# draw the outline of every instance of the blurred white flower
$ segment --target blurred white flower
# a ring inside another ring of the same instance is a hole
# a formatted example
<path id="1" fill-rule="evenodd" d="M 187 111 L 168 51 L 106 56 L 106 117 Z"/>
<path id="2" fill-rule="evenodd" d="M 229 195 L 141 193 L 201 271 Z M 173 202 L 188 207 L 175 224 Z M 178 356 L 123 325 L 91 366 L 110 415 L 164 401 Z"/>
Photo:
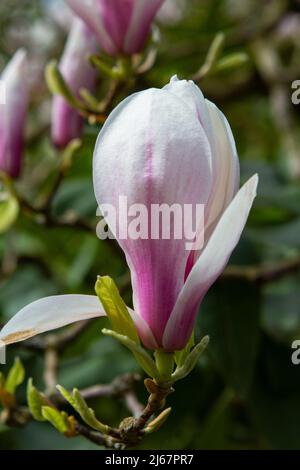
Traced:
<path id="1" fill-rule="evenodd" d="M 157 18 L 159 22 L 169 25 L 175 24 L 179 22 L 183 19 L 184 15 L 187 5 L 187 0 L 166 0 L 160 9 L 157 15 Z"/>

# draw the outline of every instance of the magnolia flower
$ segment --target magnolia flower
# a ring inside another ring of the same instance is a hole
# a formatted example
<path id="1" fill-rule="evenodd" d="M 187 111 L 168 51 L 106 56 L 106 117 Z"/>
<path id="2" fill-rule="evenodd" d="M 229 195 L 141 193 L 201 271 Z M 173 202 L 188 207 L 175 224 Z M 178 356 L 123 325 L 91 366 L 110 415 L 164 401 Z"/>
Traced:
<path id="1" fill-rule="evenodd" d="M 74 94 L 78 96 L 81 89 L 85 88 L 89 90 L 93 90 L 96 79 L 96 73 L 88 61 L 88 57 L 97 51 L 97 46 L 96 41 L 93 35 L 83 22 L 79 18 L 74 18 L 71 29 L 59 67 L 62 74 L 66 82 Z M 60 147 L 64 147 L 73 139 L 81 136 L 84 121 L 76 109 L 72 108 L 62 96 L 55 96 L 53 99 L 52 114 L 52 137 L 54 144 Z"/>
<path id="2" fill-rule="evenodd" d="M 147 39 L 149 35 L 152 21 L 164 0 L 65 0 L 71 9 L 87 24 L 97 37 L 101 49 L 110 55 L 133 54 L 141 51 L 145 45 Z"/>
<path id="3" fill-rule="evenodd" d="M 128 309 L 144 345 L 152 349 L 162 348 L 167 351 L 180 350 L 185 346 L 191 335 L 199 306 L 208 289 L 222 272 L 241 235 L 255 196 L 258 179 L 256 174 L 239 190 L 239 164 L 233 137 L 227 120 L 216 106 L 204 98 L 200 90 L 193 82 L 180 81 L 175 77 L 162 89 L 152 89 L 137 93 L 124 100 L 110 115 L 99 135 L 95 149 L 93 166 L 95 195 L 99 204 L 111 204 L 117 208 L 119 195 L 127 195 L 128 205 L 143 204 L 147 209 L 153 204 L 205 204 L 204 246 L 199 249 L 187 251 L 184 239 L 134 239 L 122 237 L 118 241 L 125 254 L 131 272 L 134 310 Z M 81 319 L 104 315 L 104 309 L 95 296 L 70 296 L 47 297 L 22 309 L 1 331 L 0 339 L 7 343 L 17 341 L 41 332 Z M 116 231 L 110 214 L 106 219 L 112 231 Z M 203 226 L 198 228 L 194 243 L 203 231 Z M 123 229 L 124 218 L 120 217 L 118 229 Z"/>
<path id="4" fill-rule="evenodd" d="M 1 85 L 3 92 L 3 102 L 0 102 L 0 169 L 9 175 L 14 178 L 19 176 L 21 171 L 24 140 L 24 132 L 28 101 L 29 92 L 28 88 L 27 59 L 25 50 L 19 49 L 15 54 L 0 77 Z"/>

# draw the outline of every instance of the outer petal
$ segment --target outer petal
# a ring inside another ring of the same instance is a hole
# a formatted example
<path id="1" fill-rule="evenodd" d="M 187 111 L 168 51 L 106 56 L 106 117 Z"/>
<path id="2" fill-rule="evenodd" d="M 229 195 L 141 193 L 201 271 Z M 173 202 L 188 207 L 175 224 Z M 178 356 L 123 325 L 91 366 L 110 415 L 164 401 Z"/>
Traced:
<path id="1" fill-rule="evenodd" d="M 170 92 L 181 98 L 195 113 L 208 138 L 212 153 L 213 186 L 208 203 L 205 210 L 205 230 L 204 234 L 205 244 L 207 243 L 220 217 L 238 190 L 240 173 L 237 152 L 233 136 L 228 121 L 221 111 L 212 103 L 205 99 L 200 89 L 192 81 L 180 80 L 175 76 L 165 88 Z M 188 260 L 186 271 L 186 276 L 188 275 L 198 257 L 202 250 L 193 250 Z M 198 237 L 203 237 L 203 228 L 199 227 Z"/>
<path id="2" fill-rule="evenodd" d="M 72 26 L 60 64 L 60 70 L 66 82 L 75 94 L 79 94 L 80 89 L 85 88 L 91 90 L 95 87 L 96 73 L 88 62 L 88 57 L 97 51 L 97 46 L 95 37 L 80 19 L 74 18 Z M 69 106 L 67 102 L 60 96 L 55 96 L 53 100 L 52 115 L 52 138 L 55 144 L 59 147 L 64 147 L 73 139 L 81 136 L 83 124 L 83 119 L 76 110 Z"/>
<path id="3" fill-rule="evenodd" d="M 170 83 L 165 86 L 164 89 L 173 94 L 184 101 L 185 104 L 189 106 L 196 116 L 204 130 L 209 141 L 213 154 L 214 152 L 214 144 L 213 129 L 212 125 L 209 111 L 207 103 L 200 89 L 193 81 L 181 80 L 180 81 L 176 75 L 171 78 Z M 215 171 L 214 165 L 212 170 Z M 213 166 L 215 163 L 213 160 Z"/>
<path id="4" fill-rule="evenodd" d="M 114 208 L 119 208 L 119 196 L 127 196 L 128 209 L 132 204 L 143 204 L 150 211 L 153 204 L 179 204 L 182 209 L 183 204 L 205 204 L 210 193 L 211 177 L 210 148 L 206 137 L 192 111 L 178 98 L 163 90 L 152 89 L 131 96 L 114 110 L 99 135 L 94 154 L 94 187 L 98 204 L 111 204 Z M 185 266 L 188 254 L 185 248 L 185 240 L 163 239 L 160 232 L 159 239 L 122 239 L 118 240 L 126 255 L 132 276 L 135 309 L 148 323 L 158 343 L 161 343 L 164 328 L 183 283 Z M 126 216 L 117 227 L 119 234 L 121 229 L 127 228 Z M 113 218 L 108 215 L 107 220 L 113 233 Z"/>
<path id="5" fill-rule="evenodd" d="M 98 40 L 100 47 L 106 52 L 111 55 L 115 55 L 118 51 L 110 36 L 106 30 L 101 15 L 101 11 L 100 7 L 99 0 L 66 0 L 66 2 L 69 6 L 88 26 L 92 30 L 96 36 Z"/>
<path id="6" fill-rule="evenodd" d="M 177 76 L 173 76 L 169 84 L 163 88 L 182 99 L 195 113 L 206 134 L 210 144 L 212 153 L 213 185 L 211 196 L 207 209 L 207 226 L 209 226 L 218 219 L 224 210 L 237 192 L 239 185 L 239 164 L 236 147 L 230 126 L 224 114 L 211 102 L 204 97 L 200 89 L 192 81 L 178 80 Z"/>
<path id="7" fill-rule="evenodd" d="M 68 104 L 65 99 L 59 96 L 55 96 L 53 99 L 52 110 L 52 128 L 51 130 L 53 143 L 59 148 L 63 148 L 67 146 L 71 140 L 81 137 L 84 123 L 84 120 L 77 111 Z"/>
<path id="8" fill-rule="evenodd" d="M 129 313 L 138 331 L 139 336 L 143 344 L 148 348 L 153 350 L 158 349 L 158 345 L 156 340 L 148 324 L 143 318 L 143 317 L 133 310 L 129 308 L 128 309 Z"/>
<path id="9" fill-rule="evenodd" d="M 41 333 L 65 326 L 75 322 L 105 315 L 104 310 L 97 296 L 83 295 L 71 295 L 63 295 L 46 297 L 38 300 L 26 306 L 17 313 L 3 328 L 0 333 L 0 340 L 7 344 L 15 343 L 24 340 Z"/>
<path id="10" fill-rule="evenodd" d="M 164 0 L 135 0 L 134 4 L 134 8 L 128 30 L 126 36 L 124 46 L 124 52 L 130 54 L 142 51 L 150 31 L 152 21 L 162 4 L 163 4 Z"/>
<path id="11" fill-rule="evenodd" d="M 207 100 L 206 101 L 212 123 L 215 146 L 214 160 L 216 169 L 216 177 L 214 185 L 214 189 L 211 200 L 208 206 L 208 214 L 207 227 L 215 226 L 221 215 L 233 198 L 237 191 L 239 186 L 240 173 L 238 156 L 232 132 L 229 124 L 223 113 L 211 102 Z"/>
<path id="12" fill-rule="evenodd" d="M 131 17 L 133 13 L 134 4 L 136 3 L 135 0 L 99 0 L 101 15 L 105 28 L 111 39 L 114 43 L 117 50 L 121 52 L 123 48 L 125 38 L 130 22 Z"/>
<path id="13" fill-rule="evenodd" d="M 14 56 L 2 74 L 1 79 L 4 83 L 6 94 L 6 100 L 5 104 L 0 104 L 0 168 L 12 177 L 16 177 L 20 174 L 24 141 L 24 129 L 27 111 L 29 90 L 28 91 L 27 70 L 27 59 L 25 50 L 21 49 Z"/>
<path id="14" fill-rule="evenodd" d="M 255 196 L 258 182 L 258 176 L 254 175 L 240 190 L 235 197 L 222 216 L 206 247 L 197 261 L 189 275 L 182 290 L 179 295 L 175 306 L 166 327 L 163 339 L 163 345 L 166 350 L 174 350 L 183 348 L 188 340 L 192 331 L 199 303 L 203 298 L 209 288 L 221 273 L 226 265 L 231 254 L 238 242 L 245 224 Z"/>

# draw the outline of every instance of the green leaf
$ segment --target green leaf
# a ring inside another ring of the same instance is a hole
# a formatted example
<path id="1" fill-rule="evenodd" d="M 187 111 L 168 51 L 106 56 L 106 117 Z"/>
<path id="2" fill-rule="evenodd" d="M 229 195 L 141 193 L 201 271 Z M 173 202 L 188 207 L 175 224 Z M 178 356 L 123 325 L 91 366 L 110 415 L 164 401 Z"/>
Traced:
<path id="1" fill-rule="evenodd" d="M 35 420 L 40 421 L 45 421 L 45 419 L 42 413 L 42 408 L 49 405 L 49 403 L 45 396 L 36 389 L 33 385 L 32 379 L 31 377 L 28 381 L 27 390 L 27 400 L 30 411 Z"/>
<path id="2" fill-rule="evenodd" d="M 230 71 L 236 68 L 243 66 L 244 64 L 249 62 L 249 57 L 246 53 L 242 52 L 236 52 L 238 53 L 233 53 L 226 56 L 220 59 L 215 66 L 215 72 L 225 71 Z"/>
<path id="3" fill-rule="evenodd" d="M 180 351 L 176 351 L 174 357 L 175 357 L 175 361 L 177 365 L 178 366 L 182 366 L 190 351 L 195 344 L 195 337 L 194 330 L 188 342 L 185 347 L 181 350 Z"/>
<path id="4" fill-rule="evenodd" d="M 0 234 L 5 232 L 13 225 L 17 218 L 19 213 L 19 204 L 17 199 L 10 193 L 5 191 L 1 191 L 0 194 Z"/>
<path id="5" fill-rule="evenodd" d="M 16 358 L 14 364 L 10 370 L 7 377 L 5 384 L 5 390 L 11 394 L 13 395 L 18 386 L 24 381 L 25 375 L 25 370 L 19 358 Z"/>
<path id="6" fill-rule="evenodd" d="M 209 342 L 209 337 L 205 336 L 192 350 L 188 355 L 185 360 L 183 364 L 175 370 L 175 371 L 172 375 L 172 379 L 175 381 L 182 379 L 185 377 L 193 370 L 197 363 L 202 353 L 203 353 L 207 346 Z"/>
<path id="7" fill-rule="evenodd" d="M 151 377 L 159 380 L 159 373 L 156 366 L 154 361 L 146 351 L 139 345 L 126 336 L 119 334 L 114 331 L 106 329 L 102 329 L 102 333 L 112 337 L 128 348 L 133 354 L 135 358 L 144 371 Z"/>
<path id="8" fill-rule="evenodd" d="M 220 32 L 215 37 L 212 42 L 210 46 L 204 63 L 199 70 L 195 75 L 194 79 L 199 80 L 209 75 L 213 71 L 216 64 L 222 52 L 224 45 L 225 37 L 224 33 Z"/>
<path id="9" fill-rule="evenodd" d="M 61 412 L 54 408 L 47 406 L 43 406 L 42 409 L 42 414 L 43 418 L 51 423 L 59 432 L 63 434 L 66 433 L 69 429 L 68 416 L 65 412 Z"/>
<path id="10" fill-rule="evenodd" d="M 73 160 L 73 159 L 75 155 L 81 147 L 83 142 L 79 139 L 74 139 L 69 142 L 69 143 L 63 152 L 61 164 L 62 169 L 65 173 L 71 167 Z"/>
<path id="11" fill-rule="evenodd" d="M 83 397 L 82 397 L 77 389 L 73 389 L 73 394 L 69 393 L 66 389 L 59 385 L 58 384 L 57 388 L 62 395 L 71 405 L 78 413 L 86 424 L 87 424 L 92 428 L 105 434 L 109 434 L 110 427 L 102 423 L 95 417 L 95 413 L 93 409 L 89 408 Z"/>
<path id="12" fill-rule="evenodd" d="M 83 107 L 79 100 L 75 97 L 70 88 L 65 81 L 60 71 L 56 60 L 52 60 L 46 67 L 45 72 L 45 76 L 47 84 L 49 89 L 54 95 L 58 95 L 63 96 L 70 105 L 75 108 L 80 109 Z"/>
<path id="13" fill-rule="evenodd" d="M 139 343 L 139 337 L 136 328 L 124 302 L 119 293 L 117 286 L 111 278 L 107 276 L 101 277 L 99 276 L 96 283 L 95 289 L 98 296 L 112 325 L 113 330 L 118 333 L 129 338 L 136 343 Z"/>

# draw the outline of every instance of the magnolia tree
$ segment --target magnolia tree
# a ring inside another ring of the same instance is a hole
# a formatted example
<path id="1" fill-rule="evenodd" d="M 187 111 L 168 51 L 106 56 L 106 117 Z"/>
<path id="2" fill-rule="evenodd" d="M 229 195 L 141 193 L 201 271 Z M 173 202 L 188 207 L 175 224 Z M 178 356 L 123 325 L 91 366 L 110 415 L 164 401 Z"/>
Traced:
<path id="1" fill-rule="evenodd" d="M 25 50 L 18 50 L 1 75 L 5 90 L 0 119 L 0 163 L 7 200 L 0 224 L 3 231 L 14 223 L 20 208 L 36 216 L 39 223 L 55 224 L 50 208 L 56 192 L 70 167 L 84 131 L 84 124 L 97 125 L 101 128 L 95 145 L 93 157 L 93 188 L 102 218 L 93 232 L 109 246 L 123 251 L 130 273 L 132 289 L 132 306 L 126 305 L 113 279 L 104 274 L 95 279 L 95 295 L 85 295 L 81 292 L 45 297 L 27 305 L 14 315 L 2 328 L 0 334 L 2 349 L 9 345 L 36 337 L 25 343 L 45 352 L 45 391 L 39 391 L 30 378 L 27 388 L 27 406 L 17 404 L 15 389 L 24 379 L 25 371 L 18 358 L 7 376 L 0 375 L 0 399 L 4 407 L 1 420 L 9 425 L 24 425 L 31 420 L 48 421 L 60 432 L 69 437 L 81 435 L 100 445 L 113 448 L 125 448 L 136 445 L 148 434 L 158 430 L 170 414 L 171 408 L 167 406 L 167 397 L 176 387 L 176 382 L 185 378 L 193 369 L 209 342 L 209 336 L 195 337 L 194 330 L 196 318 L 204 296 L 222 272 L 239 240 L 247 220 L 256 193 L 258 178 L 255 174 L 240 188 L 239 160 L 230 124 L 217 106 L 203 96 L 199 83 L 218 63 L 223 37 L 218 34 L 208 51 L 206 62 L 195 73 L 193 78 L 172 76 L 162 88 L 141 89 L 139 78 L 154 68 L 161 41 L 154 19 L 163 5 L 163 17 L 168 16 L 168 5 L 174 9 L 172 2 L 140 0 L 65 0 L 73 13 L 71 20 L 69 15 L 70 32 L 61 59 L 47 64 L 45 76 L 49 89 L 53 93 L 51 131 L 53 145 L 61 150 L 62 156 L 56 181 L 44 204 L 34 207 L 19 193 L 15 183 L 21 172 L 24 153 L 24 132 L 30 92 L 30 62 Z M 107 315 L 111 326 L 101 332 L 129 349 L 146 377 L 144 382 L 149 398 L 144 407 L 130 394 L 136 377 L 128 375 L 116 379 L 112 387 L 116 396 L 125 395 L 131 415 L 115 426 L 102 422 L 87 402 L 98 390 L 78 390 L 68 391 L 57 383 L 56 371 L 61 347 L 79 334 L 88 320 Z M 37 335 L 75 323 L 82 322 L 57 334 Z M 73 219 L 60 222 L 66 225 L 84 225 L 84 221 Z M 228 64 L 243 62 L 244 58 L 227 56 Z"/>

